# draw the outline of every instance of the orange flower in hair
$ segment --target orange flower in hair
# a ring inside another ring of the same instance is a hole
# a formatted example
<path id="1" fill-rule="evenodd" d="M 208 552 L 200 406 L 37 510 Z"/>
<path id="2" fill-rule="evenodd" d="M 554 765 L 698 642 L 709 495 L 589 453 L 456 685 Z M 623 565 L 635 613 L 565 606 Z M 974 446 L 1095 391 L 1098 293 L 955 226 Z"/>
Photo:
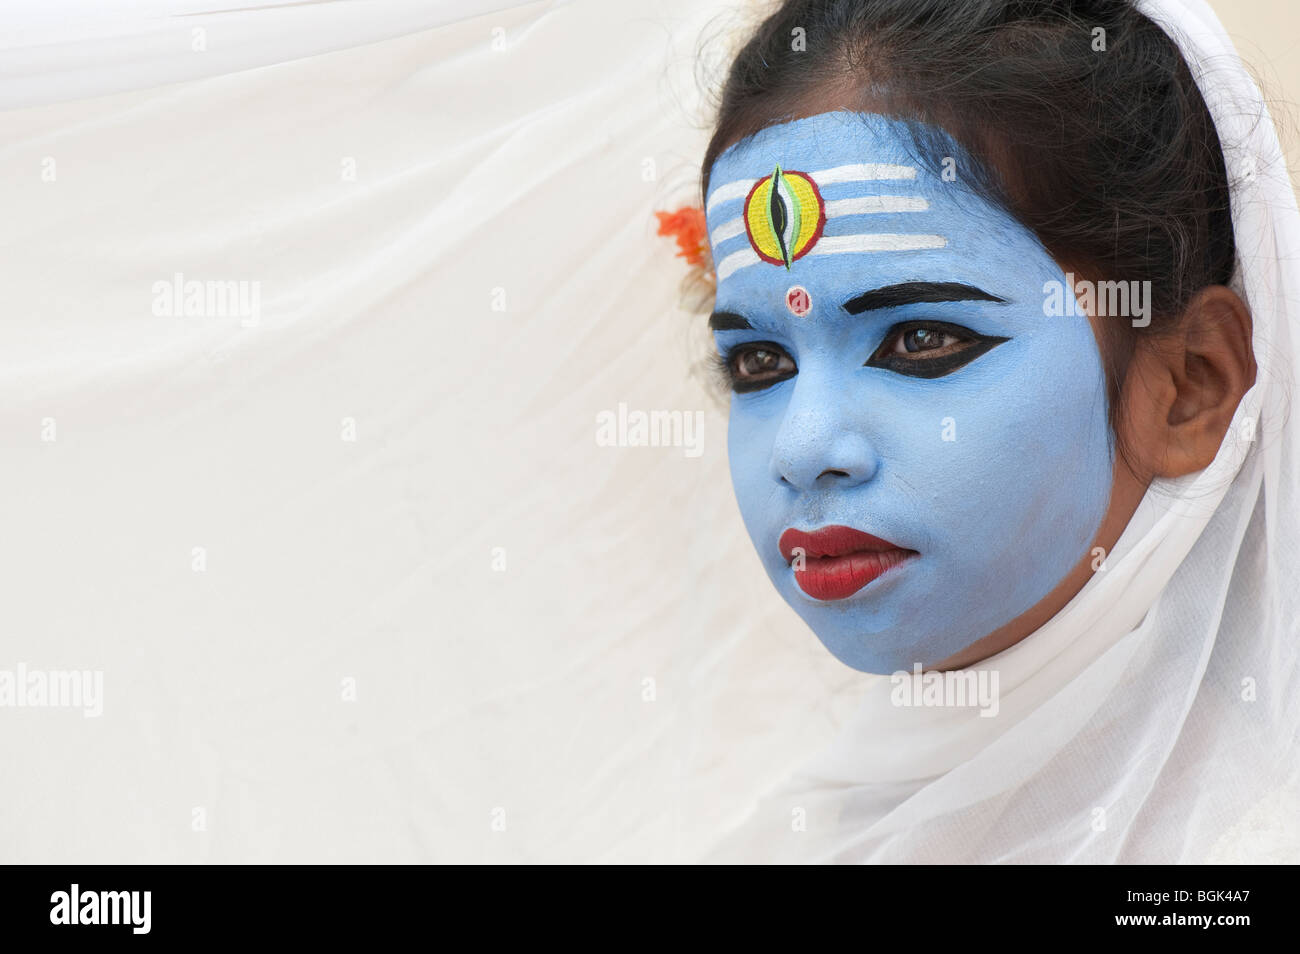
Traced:
<path id="1" fill-rule="evenodd" d="M 655 211 L 659 221 L 658 235 L 675 237 L 678 248 L 677 256 L 685 259 L 689 267 L 682 283 L 679 304 L 685 311 L 705 313 L 711 310 L 716 288 L 716 280 L 708 238 L 705 215 L 702 207 L 684 206 L 673 212 Z"/>
<path id="2" fill-rule="evenodd" d="M 709 249 L 704 211 L 698 207 L 687 206 L 670 213 L 659 211 L 654 212 L 659 220 L 658 235 L 663 236 L 675 235 L 679 250 L 677 255 L 684 258 L 690 266 L 708 267 Z"/>

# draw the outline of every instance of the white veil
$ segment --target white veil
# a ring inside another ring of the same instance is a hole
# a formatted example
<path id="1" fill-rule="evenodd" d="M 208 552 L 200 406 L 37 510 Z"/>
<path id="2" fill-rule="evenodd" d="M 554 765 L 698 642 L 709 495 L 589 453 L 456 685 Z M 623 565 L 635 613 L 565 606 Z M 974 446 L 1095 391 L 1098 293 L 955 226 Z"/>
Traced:
<path id="1" fill-rule="evenodd" d="M 1029 638 L 972 668 L 999 674 L 1001 711 L 989 719 L 973 708 L 894 706 L 889 676 L 874 677 L 856 713 L 834 744 L 764 798 L 753 816 L 719 845 L 713 860 L 825 860 L 871 862 L 1167 862 L 1250 861 L 1300 858 L 1300 806 L 1295 779 L 1300 711 L 1300 479 L 1297 420 L 1290 407 L 1300 355 L 1300 219 L 1279 143 L 1262 98 L 1211 10 L 1200 0 L 1155 0 L 1140 7 L 1177 39 L 1208 102 L 1226 150 L 1239 261 L 1236 283 L 1252 310 L 1258 372 L 1212 465 L 1198 474 L 1153 485 L 1103 567 L 1065 608 Z"/>

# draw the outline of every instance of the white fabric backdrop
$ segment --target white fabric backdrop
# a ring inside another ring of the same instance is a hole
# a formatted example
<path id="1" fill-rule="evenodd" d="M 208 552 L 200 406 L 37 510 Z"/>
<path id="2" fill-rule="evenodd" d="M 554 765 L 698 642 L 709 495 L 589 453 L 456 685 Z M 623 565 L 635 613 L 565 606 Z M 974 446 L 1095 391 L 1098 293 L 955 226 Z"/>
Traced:
<path id="1" fill-rule="evenodd" d="M 691 365 L 705 352 L 700 321 L 675 310 L 681 266 L 651 213 L 689 199 L 704 134 L 696 108 L 695 53 L 719 6 L 670 0 L 634 17 L 614 3 L 530 4 L 399 38 L 228 75 L 0 113 L 6 311 L 0 325 L 4 616 L 0 668 L 102 669 L 104 716 L 35 709 L 0 709 L 0 760 L 6 767 L 0 858 L 9 862 L 689 859 L 842 717 L 858 677 L 832 661 L 769 587 L 743 533 L 725 470 L 725 417 Z M 704 412 L 703 449 L 596 446 L 596 414 L 627 407 Z M 260 281 L 261 320 L 153 315 L 153 282 L 185 279 Z M 330 6 L 362 7 L 375 23 L 407 24 L 408 3 L 298 6 L 293 17 L 325 17 Z M 81 53 L 50 50 L 53 88 L 76 88 Z M 5 101 L 43 91 L 6 54 Z M 100 89 L 117 89 L 118 75 L 91 62 Z M 341 680 L 357 679 L 357 701 L 341 702 Z M 193 547 L 206 547 L 207 572 L 192 571 Z M 343 418 L 356 419 L 356 442 L 341 440 Z M 493 547 L 505 548 L 506 571 L 493 571 Z M 206 831 L 193 831 L 193 809 L 206 810 Z M 160 60 L 159 81 L 181 76 Z"/>
<path id="2" fill-rule="evenodd" d="M 29 106 L 95 96 L 263 66 L 398 36 L 522 5 L 509 0 L 232 0 L 223 3 L 216 0 L 9 0 L 0 16 L 0 54 L 4 57 L 0 79 L 0 108 Z"/>
<path id="3" fill-rule="evenodd" d="M 739 522 L 726 473 L 724 410 L 696 367 L 707 346 L 700 320 L 676 310 L 680 266 L 650 213 L 691 200 L 705 134 L 696 81 L 698 42 L 743 28 L 742 4 L 661 0 L 642 14 L 599 0 L 519 5 L 345 0 L 195 17 L 200 5 L 101 3 L 92 19 L 13 18 L 0 46 L 0 161 L 7 310 L 0 325 L 5 609 L 0 665 L 104 671 L 103 717 L 58 710 L 0 709 L 0 756 L 6 769 L 0 860 L 45 862 L 693 860 L 751 811 L 757 797 L 847 726 L 870 679 L 835 663 L 769 586 Z M 619 408 L 704 413 L 703 449 L 597 446 L 596 416 Z M 153 285 L 180 272 L 188 279 L 259 282 L 261 318 L 154 315 Z M 203 21 L 205 51 L 193 50 L 193 20 Z M 748 842 L 760 855 L 779 853 L 767 837 Z M 343 680 L 355 679 L 357 701 L 343 701 Z"/>

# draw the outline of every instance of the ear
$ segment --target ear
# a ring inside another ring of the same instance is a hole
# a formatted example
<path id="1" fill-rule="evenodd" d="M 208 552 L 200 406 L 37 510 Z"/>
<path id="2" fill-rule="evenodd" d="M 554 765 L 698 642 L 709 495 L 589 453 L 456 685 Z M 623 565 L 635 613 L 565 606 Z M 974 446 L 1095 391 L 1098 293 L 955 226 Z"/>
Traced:
<path id="1" fill-rule="evenodd" d="M 1217 285 L 1200 289 L 1178 320 L 1172 323 L 1173 330 L 1140 338 L 1124 378 L 1121 395 L 1126 444 L 1140 459 L 1138 463 L 1146 477 L 1177 477 L 1204 469 L 1215 458 L 1240 400 L 1255 381 L 1256 367 L 1252 344 L 1252 318 L 1244 302 L 1229 288 Z"/>

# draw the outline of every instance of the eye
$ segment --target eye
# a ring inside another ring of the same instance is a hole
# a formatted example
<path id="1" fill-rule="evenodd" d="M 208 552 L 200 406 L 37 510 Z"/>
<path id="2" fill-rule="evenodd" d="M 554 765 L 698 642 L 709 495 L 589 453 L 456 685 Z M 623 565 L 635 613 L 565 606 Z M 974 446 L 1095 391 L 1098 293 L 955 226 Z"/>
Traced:
<path id="1" fill-rule="evenodd" d="M 724 374 L 735 392 L 745 392 L 763 389 L 793 376 L 798 371 L 794 361 L 782 347 L 770 342 L 755 342 L 739 345 L 729 351 L 721 360 Z"/>
<path id="2" fill-rule="evenodd" d="M 865 366 L 880 367 L 913 377 L 934 378 L 950 374 L 1010 338 L 983 335 L 962 326 L 939 321 L 910 321 L 893 326 Z"/>
<path id="3" fill-rule="evenodd" d="M 963 340 L 959 337 L 932 328 L 918 327 L 900 333 L 895 336 L 895 345 L 892 354 L 910 354 L 925 351 L 937 351 L 949 349 Z"/>

